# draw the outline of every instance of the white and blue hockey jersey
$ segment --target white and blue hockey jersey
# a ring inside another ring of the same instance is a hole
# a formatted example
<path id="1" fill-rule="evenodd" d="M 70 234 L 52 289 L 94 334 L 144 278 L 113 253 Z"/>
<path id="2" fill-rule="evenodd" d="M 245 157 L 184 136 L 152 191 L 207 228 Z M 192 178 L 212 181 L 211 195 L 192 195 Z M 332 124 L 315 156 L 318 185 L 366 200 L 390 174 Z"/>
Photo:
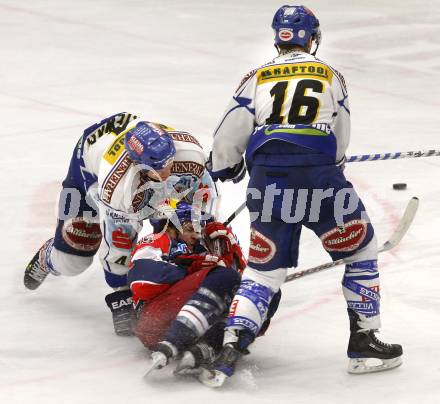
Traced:
<path id="1" fill-rule="evenodd" d="M 166 205 L 169 197 L 176 197 L 193 204 L 193 198 L 200 191 L 205 203 L 207 192 L 210 198 L 216 198 L 216 190 L 211 178 L 205 170 L 206 155 L 196 138 L 187 132 L 177 131 L 170 127 L 158 123 L 170 135 L 176 148 L 176 153 L 170 175 L 167 181 L 156 183 L 146 180 L 142 167 L 134 164 L 128 156 L 124 144 L 125 134 L 141 120 L 132 114 L 124 112 L 106 119 L 86 130 L 75 150 L 80 173 L 77 180 L 81 185 L 81 190 L 91 198 L 97 206 L 103 238 L 99 254 L 101 262 L 105 270 L 116 275 L 125 275 L 128 271 L 128 264 L 130 255 L 143 224 L 143 220 L 153 217 L 162 204 Z"/>
<path id="2" fill-rule="evenodd" d="M 317 150 L 332 157 L 336 164 L 342 160 L 348 147 L 350 135 L 350 116 L 348 96 L 343 76 L 328 64 L 305 52 L 297 51 L 281 55 L 271 62 L 251 72 L 245 76 L 231 100 L 214 134 L 213 152 L 212 159 L 214 172 L 234 166 L 240 162 L 245 151 L 247 160 L 263 144 L 273 139 L 286 141 Z"/>

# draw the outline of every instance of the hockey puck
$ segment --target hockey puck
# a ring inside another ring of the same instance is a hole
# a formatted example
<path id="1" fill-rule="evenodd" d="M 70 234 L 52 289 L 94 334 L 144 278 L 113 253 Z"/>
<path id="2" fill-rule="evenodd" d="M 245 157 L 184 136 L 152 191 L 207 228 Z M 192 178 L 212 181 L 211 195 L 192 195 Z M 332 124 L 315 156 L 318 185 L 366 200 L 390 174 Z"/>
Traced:
<path id="1" fill-rule="evenodd" d="M 393 184 L 393 189 L 396 190 L 405 190 L 407 188 L 407 184 L 405 183 L 397 183 Z"/>

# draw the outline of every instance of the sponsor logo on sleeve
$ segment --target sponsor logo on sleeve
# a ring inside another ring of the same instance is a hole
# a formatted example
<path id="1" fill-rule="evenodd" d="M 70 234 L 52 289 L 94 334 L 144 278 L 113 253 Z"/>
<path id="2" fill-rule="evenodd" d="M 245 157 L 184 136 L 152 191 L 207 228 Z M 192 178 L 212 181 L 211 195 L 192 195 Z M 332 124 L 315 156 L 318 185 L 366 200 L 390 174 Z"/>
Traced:
<path id="1" fill-rule="evenodd" d="M 204 172 L 204 166 L 195 162 L 191 161 L 175 161 L 174 160 L 173 165 L 171 170 L 172 174 L 179 175 L 194 175 L 198 178 L 201 178 Z"/>
<path id="2" fill-rule="evenodd" d="M 102 201 L 106 203 L 110 203 L 114 192 L 119 183 L 129 168 L 132 163 L 132 161 L 127 153 L 118 164 L 112 171 L 105 181 L 103 185 L 101 196 Z"/>
<path id="3" fill-rule="evenodd" d="M 345 91 L 346 92 L 347 92 L 347 88 L 345 80 L 343 76 L 340 72 L 333 68 L 334 71 L 341 84 L 341 85 Z"/>
<path id="4" fill-rule="evenodd" d="M 118 135 L 126 129 L 130 121 L 131 121 L 137 118 L 137 116 L 131 114 L 125 113 L 121 113 L 107 120 L 94 131 L 87 135 L 86 139 L 88 146 L 92 145 L 100 138 L 104 135 L 112 134 L 114 135 Z"/>
<path id="5" fill-rule="evenodd" d="M 258 69 L 254 69 L 245 75 L 238 86 L 236 90 L 236 92 L 255 74 Z"/>
<path id="6" fill-rule="evenodd" d="M 174 141 L 178 141 L 190 143 L 194 144 L 202 148 L 202 147 L 196 138 L 188 133 L 187 132 L 175 131 L 174 132 L 170 131 L 171 132 L 167 132 Z"/>

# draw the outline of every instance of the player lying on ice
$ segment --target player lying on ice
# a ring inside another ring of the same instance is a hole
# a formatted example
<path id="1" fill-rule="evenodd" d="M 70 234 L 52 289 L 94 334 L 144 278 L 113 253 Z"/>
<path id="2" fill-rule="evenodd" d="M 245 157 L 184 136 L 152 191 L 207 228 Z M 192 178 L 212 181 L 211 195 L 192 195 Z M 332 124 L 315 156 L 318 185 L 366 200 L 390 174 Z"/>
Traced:
<path id="1" fill-rule="evenodd" d="M 39 287 L 49 274 L 60 276 L 75 276 L 80 274 L 92 264 L 93 257 L 98 251 L 107 283 L 114 291 L 106 296 L 106 302 L 111 311 L 116 335 L 131 335 L 130 318 L 131 293 L 127 284 L 127 275 L 130 256 L 145 219 L 153 217 L 166 200 L 173 198 L 193 202 L 200 188 L 203 199 L 207 196 L 204 188 L 209 187 L 213 198 L 215 192 L 209 175 L 204 168 L 206 159 L 204 151 L 195 137 L 186 132 L 178 131 L 165 125 L 143 120 L 130 113 L 124 112 L 109 117 L 85 129 L 74 150 L 67 175 L 62 185 L 57 224 L 54 237 L 48 240 L 35 255 L 25 270 L 24 283 L 27 288 L 33 290 Z"/>
<path id="2" fill-rule="evenodd" d="M 381 327 L 380 312 L 379 274 L 377 264 L 378 249 L 373 227 L 363 205 L 351 183 L 345 178 L 342 167 L 350 136 L 350 112 L 347 90 L 343 76 L 328 64 L 314 56 L 321 39 L 319 21 L 310 10 L 303 6 L 282 6 L 275 14 L 272 24 L 275 35 L 275 46 L 279 54 L 275 59 L 250 73 L 244 78 L 223 115 L 214 136 L 211 162 L 213 179 L 237 181 L 244 177 L 245 163 L 249 171 L 247 206 L 255 219 L 252 223 L 248 265 L 244 270 L 241 284 L 233 300 L 234 309 L 228 319 L 225 331 L 224 347 L 206 384 L 219 387 L 234 371 L 235 364 L 246 350 L 263 323 L 271 300 L 284 281 L 288 268 L 297 266 L 299 242 L 302 226 L 309 228 L 319 237 L 324 248 L 334 260 L 345 259 L 346 266 L 342 284 L 350 325 L 350 335 L 347 352 L 349 359 L 349 372 L 360 373 L 390 369 L 401 364 L 402 348 L 399 344 L 387 344 L 378 339 L 374 333 Z M 368 358 L 379 359 L 380 365 L 376 366 L 369 364 Z M 313 43 L 317 48 L 312 52 Z"/>
<path id="3" fill-rule="evenodd" d="M 195 231 L 191 206 L 181 201 L 176 208 L 174 220 L 165 219 L 155 224 L 155 233 L 140 240 L 133 252 L 128 279 L 132 293 L 136 316 L 135 333 L 145 346 L 151 350 L 153 362 L 151 369 L 160 368 L 166 365 L 170 359 L 180 359 L 175 372 L 183 374 L 188 370 L 209 365 L 222 346 L 224 322 L 233 296 L 240 282 L 240 275 L 246 263 L 236 237 L 229 228 L 218 222 L 208 222 L 201 230 L 201 234 Z"/>

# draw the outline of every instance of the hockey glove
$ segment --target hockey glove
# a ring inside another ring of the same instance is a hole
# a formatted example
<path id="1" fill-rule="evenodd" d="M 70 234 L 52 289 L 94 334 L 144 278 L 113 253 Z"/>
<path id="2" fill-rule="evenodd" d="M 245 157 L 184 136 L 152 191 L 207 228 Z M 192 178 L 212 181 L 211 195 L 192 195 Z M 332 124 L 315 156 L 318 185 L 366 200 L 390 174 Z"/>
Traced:
<path id="1" fill-rule="evenodd" d="M 182 254 L 184 255 L 177 256 L 174 262 L 177 266 L 184 267 L 188 274 L 191 274 L 200 270 L 205 269 L 211 269 L 218 266 L 226 266 L 219 256 L 211 254 Z"/>
<path id="2" fill-rule="evenodd" d="M 113 322 L 114 328 L 115 333 L 120 336 L 129 336 L 134 335 L 132 328 L 132 322 L 134 319 L 134 311 L 132 305 L 132 294 L 130 290 L 124 290 L 122 291 L 118 291 L 108 294 L 105 298 L 105 300 L 112 313 Z"/>
<path id="3" fill-rule="evenodd" d="M 234 268 L 241 273 L 247 265 L 247 263 L 241 248 L 236 237 L 230 228 L 219 222 L 211 222 L 206 225 L 204 229 L 204 235 L 205 241 L 211 252 L 219 255 L 226 265 L 228 267 Z M 220 247 L 216 247 L 216 243 L 219 243 Z"/>
<path id="4" fill-rule="evenodd" d="M 232 167 L 229 167 L 225 169 L 217 171 L 213 171 L 212 152 L 211 152 L 208 160 L 205 166 L 214 182 L 218 180 L 222 182 L 228 181 L 232 181 L 233 183 L 237 183 L 241 181 L 245 176 L 246 172 L 246 168 L 245 163 L 243 157 L 241 161 Z"/>
<path id="5" fill-rule="evenodd" d="M 345 169 L 346 158 L 345 154 L 344 156 L 340 161 L 336 163 L 337 167 L 339 167 L 343 173 Z"/>

